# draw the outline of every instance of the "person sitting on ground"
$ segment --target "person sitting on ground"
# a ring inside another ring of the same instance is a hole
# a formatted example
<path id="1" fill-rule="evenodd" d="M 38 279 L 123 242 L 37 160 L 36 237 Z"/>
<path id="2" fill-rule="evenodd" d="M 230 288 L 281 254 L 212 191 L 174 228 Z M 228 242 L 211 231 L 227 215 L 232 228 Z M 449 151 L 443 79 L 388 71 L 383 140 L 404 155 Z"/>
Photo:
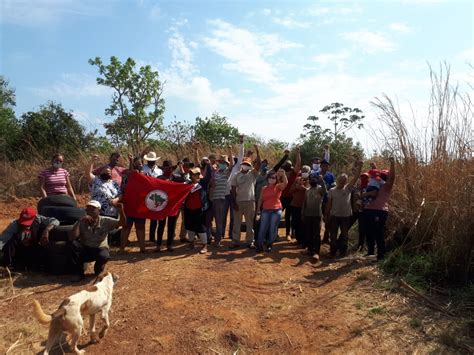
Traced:
<path id="1" fill-rule="evenodd" d="M 282 205 L 285 212 L 285 219 L 286 237 L 289 242 L 295 234 L 292 233 L 291 222 L 291 204 L 292 194 L 290 190 L 300 171 L 301 167 L 301 160 L 300 149 L 298 146 L 295 148 L 296 156 L 296 163 L 294 168 L 291 161 L 287 160 L 282 166 L 283 170 L 287 173 L 288 185 L 282 193 L 281 198 Z"/>
<path id="2" fill-rule="evenodd" d="M 19 218 L 10 223 L 0 236 L 0 250 L 2 250 L 3 256 L 2 265 L 9 267 L 16 267 L 19 262 L 23 262 L 27 266 L 35 268 L 41 267 L 44 262 L 45 255 L 43 247 L 49 243 L 49 232 L 61 223 L 56 219 L 39 215 L 35 209 L 30 207 L 22 210 L 20 214 Z"/>
<path id="3" fill-rule="evenodd" d="M 97 201 L 101 204 L 100 213 L 102 215 L 110 217 L 117 218 L 119 214 L 117 206 L 121 196 L 121 191 L 120 184 L 116 181 L 112 179 L 112 169 L 108 166 L 104 166 L 99 176 L 95 176 L 93 169 L 94 162 L 98 160 L 98 155 L 93 155 L 91 163 L 86 169 L 86 174 L 91 192 L 91 199 Z"/>
<path id="4" fill-rule="evenodd" d="M 257 207 L 257 211 L 262 211 L 260 221 L 259 231 L 256 250 L 258 252 L 263 252 L 263 245 L 265 237 L 269 234 L 269 238 L 266 251 L 269 252 L 272 250 L 272 246 L 278 235 L 278 226 L 281 219 L 282 210 L 282 206 L 280 198 L 282 192 L 286 187 L 288 183 L 287 177 L 284 170 L 281 169 L 276 173 L 272 171 L 266 175 L 268 183 L 262 190 Z"/>
<path id="5" fill-rule="evenodd" d="M 120 187 L 122 183 L 122 177 L 124 173 L 127 169 L 119 165 L 120 160 L 121 156 L 119 152 L 114 152 L 110 154 L 110 155 L 108 164 L 99 166 L 92 171 L 93 174 L 97 176 L 101 174 L 106 167 L 110 168 L 111 178 L 113 181 L 117 182 L 117 183 Z"/>
<path id="6" fill-rule="evenodd" d="M 122 228 L 121 232 L 120 241 L 120 252 L 125 252 L 125 248 L 129 242 L 129 237 L 131 229 L 134 224 L 138 242 L 139 240 L 140 249 L 145 250 L 144 242 L 145 244 L 145 224 L 146 220 L 145 218 L 127 217 L 126 220 L 126 225 Z M 134 158 L 132 154 L 129 154 L 129 168 L 125 174 L 122 180 L 122 192 L 124 192 L 126 188 L 127 183 L 129 174 L 133 171 L 143 174 L 143 163 L 141 157 L 136 157 Z"/>
<path id="7" fill-rule="evenodd" d="M 51 195 L 56 195 L 69 194 L 75 200 L 77 200 L 72 186 L 70 180 L 70 174 L 66 169 L 62 168 L 64 160 L 63 155 L 59 154 L 55 154 L 52 158 L 51 163 L 51 167 L 40 172 L 38 176 L 40 184 L 40 188 L 42 197 L 44 198 Z"/>
<path id="8" fill-rule="evenodd" d="M 231 191 L 233 204 L 234 222 L 231 248 L 236 248 L 240 246 L 240 240 L 242 217 L 245 217 L 246 229 L 246 240 L 248 247 L 253 248 L 255 247 L 254 240 L 254 231 L 253 227 L 256 207 L 255 198 L 255 185 L 259 172 L 261 161 L 259 150 L 257 145 L 253 145 L 257 155 L 257 159 L 252 169 L 252 158 L 245 157 L 241 164 L 241 171 L 235 175 L 232 181 L 232 189 Z"/>
<path id="9" fill-rule="evenodd" d="M 195 167 L 190 170 L 191 184 L 194 186 L 184 202 L 184 222 L 188 235 L 190 243 L 190 250 L 194 249 L 194 239 L 196 235 L 200 238 L 202 245 L 200 252 L 202 254 L 207 253 L 207 235 L 205 225 L 206 212 L 209 207 L 207 196 L 206 187 L 211 176 L 211 165 L 206 165 L 206 176 L 202 176 L 200 167 Z"/>
<path id="10" fill-rule="evenodd" d="M 104 271 L 106 263 L 109 261 L 110 257 L 109 247 L 107 239 L 108 233 L 114 230 L 125 223 L 125 217 L 122 204 L 118 204 L 120 220 L 100 215 L 101 203 L 92 199 L 86 206 L 86 215 L 76 222 L 69 234 L 70 246 L 72 257 L 72 262 L 74 269 L 78 276 L 78 282 L 84 278 L 84 264 L 87 262 L 95 262 L 94 267 L 94 274 L 97 276 Z"/>
<path id="11" fill-rule="evenodd" d="M 305 191 L 309 189 L 309 183 L 310 167 L 306 165 L 301 168 L 301 176 L 297 177 L 292 186 L 290 190 L 292 197 L 290 205 L 292 228 L 294 230 L 296 239 L 298 246 L 303 248 L 307 247 L 305 241 L 303 223 L 301 217 L 302 216 L 301 211 L 305 195 Z"/>
<path id="12" fill-rule="evenodd" d="M 321 175 L 317 174 L 311 173 L 309 179 L 310 188 L 305 191 L 305 195 L 301 211 L 302 219 L 305 231 L 306 244 L 308 249 L 308 253 L 313 259 L 313 261 L 319 261 L 320 248 L 321 242 L 320 227 L 321 229 L 322 204 L 323 198 L 327 192 L 326 185 Z"/>
<path id="13" fill-rule="evenodd" d="M 333 258 L 339 250 L 341 258 L 347 254 L 349 225 L 352 214 L 351 197 L 351 193 L 360 175 L 362 163 L 360 160 L 356 164 L 356 172 L 353 178 L 348 183 L 348 176 L 345 174 L 341 174 L 337 179 L 336 186 L 329 191 L 328 196 L 328 202 L 325 213 L 329 222 L 330 244 L 330 254 Z M 341 234 L 337 235 L 340 228 Z"/>

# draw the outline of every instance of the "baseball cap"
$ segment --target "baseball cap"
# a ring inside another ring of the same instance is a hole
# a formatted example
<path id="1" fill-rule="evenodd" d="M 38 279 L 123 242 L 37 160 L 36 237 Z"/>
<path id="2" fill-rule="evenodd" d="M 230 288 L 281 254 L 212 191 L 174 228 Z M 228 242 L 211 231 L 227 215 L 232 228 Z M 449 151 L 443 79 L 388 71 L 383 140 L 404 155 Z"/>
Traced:
<path id="1" fill-rule="evenodd" d="M 101 207 L 101 206 L 100 202 L 99 202 L 95 200 L 90 200 L 86 205 L 86 206 L 90 206 L 100 209 Z"/>
<path id="2" fill-rule="evenodd" d="M 330 163 L 325 159 L 324 159 L 320 162 L 320 166 L 321 165 L 327 164 L 325 165 L 330 165 Z"/>
<path id="3" fill-rule="evenodd" d="M 34 221 L 37 214 L 37 210 L 31 207 L 27 207 L 29 208 L 24 208 L 21 212 L 18 221 L 19 224 L 24 226 L 28 226 L 32 225 Z"/>

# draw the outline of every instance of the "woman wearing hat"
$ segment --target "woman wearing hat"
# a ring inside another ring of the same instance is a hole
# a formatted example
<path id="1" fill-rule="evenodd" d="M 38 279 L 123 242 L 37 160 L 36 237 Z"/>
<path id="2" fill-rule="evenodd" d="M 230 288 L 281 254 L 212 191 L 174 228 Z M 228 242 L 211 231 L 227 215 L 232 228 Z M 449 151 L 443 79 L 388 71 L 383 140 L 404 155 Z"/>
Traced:
<path id="1" fill-rule="evenodd" d="M 201 255 L 207 252 L 207 236 L 205 224 L 206 212 L 209 207 L 205 185 L 206 187 L 211 176 L 211 166 L 207 164 L 205 178 L 201 173 L 201 169 L 197 167 L 190 169 L 190 177 L 193 187 L 190 193 L 187 197 L 184 204 L 184 223 L 191 243 L 189 248 L 194 249 L 194 239 L 196 235 L 199 237 L 203 245 L 200 251 Z"/>

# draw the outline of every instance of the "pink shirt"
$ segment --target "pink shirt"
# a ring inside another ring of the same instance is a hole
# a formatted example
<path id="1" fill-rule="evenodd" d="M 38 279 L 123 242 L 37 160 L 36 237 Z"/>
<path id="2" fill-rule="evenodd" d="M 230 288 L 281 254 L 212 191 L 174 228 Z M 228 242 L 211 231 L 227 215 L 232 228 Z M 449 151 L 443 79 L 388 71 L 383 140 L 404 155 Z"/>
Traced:
<path id="1" fill-rule="evenodd" d="M 48 169 L 44 170 L 37 176 L 44 179 L 44 188 L 48 196 L 50 195 L 67 194 L 67 179 L 69 176 L 69 172 L 62 168 L 56 169 L 58 170 Z"/>
<path id="2" fill-rule="evenodd" d="M 282 208 L 282 205 L 280 199 L 282 192 L 282 185 L 280 184 L 275 184 L 273 185 L 269 185 L 265 186 L 262 190 L 263 209 L 269 210 L 280 209 Z"/>
<path id="3" fill-rule="evenodd" d="M 388 211 L 388 201 L 391 195 L 392 189 L 390 186 L 389 188 L 386 184 L 382 186 L 378 192 L 377 197 L 370 203 L 366 206 L 365 205 L 365 209 L 379 210 Z"/>

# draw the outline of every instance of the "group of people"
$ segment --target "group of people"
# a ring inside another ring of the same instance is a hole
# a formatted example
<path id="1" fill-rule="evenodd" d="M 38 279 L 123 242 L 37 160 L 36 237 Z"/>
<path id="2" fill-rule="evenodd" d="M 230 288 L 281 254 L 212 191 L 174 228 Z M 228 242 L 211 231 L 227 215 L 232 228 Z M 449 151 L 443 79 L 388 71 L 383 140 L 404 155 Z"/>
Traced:
<path id="1" fill-rule="evenodd" d="M 149 240 L 156 243 L 156 251 L 161 251 L 165 227 L 167 226 L 166 250 L 172 252 L 178 217 L 183 216 L 178 238 L 192 249 L 197 243 L 201 244 L 199 252 L 205 255 L 210 244 L 220 249 L 229 223 L 228 235 L 231 240 L 230 249 L 242 247 L 241 231 L 245 231 L 245 246 L 260 252 L 271 252 L 274 242 L 279 238 L 278 231 L 284 213 L 285 238 L 289 241 L 294 240 L 315 261 L 319 261 L 321 242 L 328 243 L 330 257 L 345 256 L 348 251 L 348 233 L 353 224 L 358 221 L 359 237 L 358 246 L 361 250 L 366 244 L 368 255 L 374 255 L 377 244 L 377 258 L 382 259 L 385 253 L 384 228 L 388 213 L 388 203 L 395 179 L 395 163 L 391 157 L 389 170 L 379 170 L 372 162 L 370 170 L 362 172 L 363 162 L 355 161 L 351 177 L 342 173 L 335 178 L 331 171 L 329 146 L 325 146 L 323 158 L 315 157 L 310 165 L 302 165 L 299 147 L 295 148 L 295 165 L 289 159 L 290 152 L 286 150 L 280 161 L 271 168 L 267 159 L 262 159 L 258 147 L 246 152 L 244 148 L 244 137 L 240 135 L 239 150 L 235 158 L 229 145 L 227 155 L 210 154 L 206 157 L 199 157 L 199 143 L 193 144 L 193 160 L 185 157 L 175 165 L 169 160 L 163 160 L 148 148 L 136 157 L 129 154 L 129 168 L 120 166 L 120 153 L 112 153 L 108 163 L 97 167 L 98 157 L 93 157 L 85 172 L 92 198 L 86 205 L 86 215 L 74 224 L 69 234 L 73 264 L 79 276 L 83 277 L 85 262 L 95 261 L 95 274 L 100 273 L 110 257 L 108 240 L 110 233 L 120 227 L 120 251 L 126 251 L 131 230 L 134 224 L 140 252 L 146 252 L 145 218 L 125 216 L 122 199 L 130 172 L 134 171 L 154 178 L 192 185 L 179 214 L 160 220 L 151 220 L 149 224 Z M 48 243 L 48 233 L 60 223 L 55 219 L 38 215 L 32 207 L 21 211 L 20 217 L 7 227 L 0 238 L 4 265 L 10 265 L 20 250 L 36 250 Z M 51 167 L 38 174 L 42 197 L 58 194 L 67 194 L 76 199 L 67 170 L 63 169 L 63 156 L 58 154 L 53 157 Z M 325 232 L 321 239 L 321 227 L 324 222 Z M 41 235 L 34 234 L 41 230 Z"/>

